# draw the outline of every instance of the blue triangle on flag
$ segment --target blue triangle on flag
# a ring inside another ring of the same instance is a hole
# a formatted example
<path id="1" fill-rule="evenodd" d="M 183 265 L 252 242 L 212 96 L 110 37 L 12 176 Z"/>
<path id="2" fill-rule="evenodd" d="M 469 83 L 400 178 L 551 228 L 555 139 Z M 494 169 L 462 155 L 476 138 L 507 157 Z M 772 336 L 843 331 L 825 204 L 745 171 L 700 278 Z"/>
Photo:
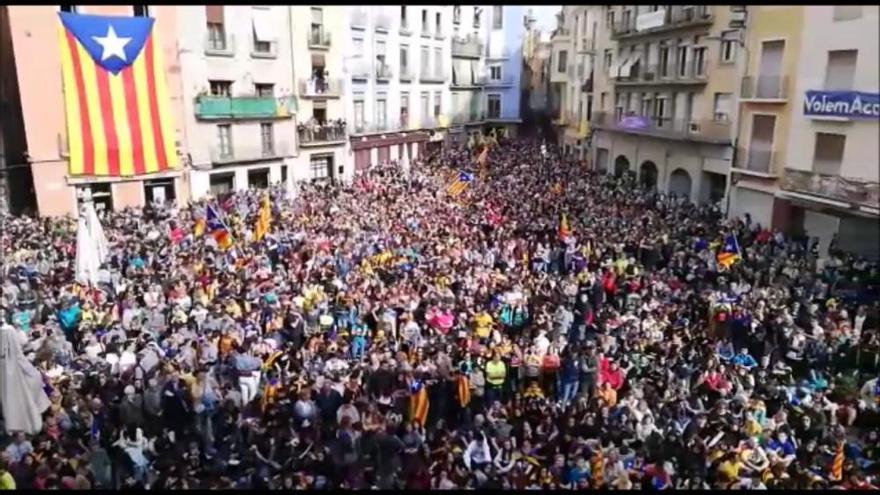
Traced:
<path id="1" fill-rule="evenodd" d="M 118 73 L 132 64 L 140 54 L 153 27 L 154 19 L 146 17 L 103 16 L 58 12 L 63 25 L 79 42 L 97 65 L 114 74 Z"/>

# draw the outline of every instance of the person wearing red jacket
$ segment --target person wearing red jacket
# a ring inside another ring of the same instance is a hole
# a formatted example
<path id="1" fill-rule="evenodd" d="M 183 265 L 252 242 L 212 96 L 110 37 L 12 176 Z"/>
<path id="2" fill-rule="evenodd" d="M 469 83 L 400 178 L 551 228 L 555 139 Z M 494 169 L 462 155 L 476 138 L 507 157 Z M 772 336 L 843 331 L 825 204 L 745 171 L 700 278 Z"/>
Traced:
<path id="1" fill-rule="evenodd" d="M 619 390 L 625 383 L 625 375 L 623 370 L 619 368 L 618 364 L 604 356 L 600 358 L 599 369 L 598 386 L 602 387 L 602 384 L 607 383 L 615 390 Z"/>

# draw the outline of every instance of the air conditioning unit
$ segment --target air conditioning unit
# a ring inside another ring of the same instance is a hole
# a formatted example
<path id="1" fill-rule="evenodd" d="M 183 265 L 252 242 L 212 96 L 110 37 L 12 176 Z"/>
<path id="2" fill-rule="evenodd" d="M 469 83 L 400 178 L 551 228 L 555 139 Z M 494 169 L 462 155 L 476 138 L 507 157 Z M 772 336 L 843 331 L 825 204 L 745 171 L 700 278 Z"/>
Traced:
<path id="1" fill-rule="evenodd" d="M 700 123 L 695 121 L 691 121 L 688 125 L 688 132 L 691 134 L 699 134 L 700 132 Z"/>

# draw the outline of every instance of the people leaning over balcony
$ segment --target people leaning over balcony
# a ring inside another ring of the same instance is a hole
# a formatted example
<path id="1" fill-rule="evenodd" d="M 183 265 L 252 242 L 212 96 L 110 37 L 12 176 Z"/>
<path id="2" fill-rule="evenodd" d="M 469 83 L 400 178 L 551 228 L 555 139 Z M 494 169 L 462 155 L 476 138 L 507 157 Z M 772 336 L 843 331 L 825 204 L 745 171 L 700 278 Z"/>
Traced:
<path id="1" fill-rule="evenodd" d="M 325 121 L 320 120 L 313 116 L 306 122 L 298 125 L 297 129 L 300 140 L 305 143 L 324 140 L 329 141 L 343 139 L 345 135 L 347 124 L 344 119 L 337 119 Z"/>

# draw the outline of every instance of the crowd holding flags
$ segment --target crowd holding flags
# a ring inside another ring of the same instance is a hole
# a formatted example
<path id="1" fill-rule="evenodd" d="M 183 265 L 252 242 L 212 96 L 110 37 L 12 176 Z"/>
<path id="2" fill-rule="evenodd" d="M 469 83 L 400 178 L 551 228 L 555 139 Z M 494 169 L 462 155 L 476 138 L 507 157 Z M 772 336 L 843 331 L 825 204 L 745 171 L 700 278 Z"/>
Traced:
<path id="1" fill-rule="evenodd" d="M 446 188 L 446 193 L 453 198 L 456 198 L 464 192 L 474 179 L 473 174 L 465 171 L 459 171 L 451 183 Z"/>
<path id="2" fill-rule="evenodd" d="M 410 398 L 410 420 L 417 423 L 422 427 L 424 427 L 426 423 L 430 404 L 426 387 L 420 381 L 413 384 L 411 390 L 412 394 Z"/>
<path id="3" fill-rule="evenodd" d="M 718 265 L 724 270 L 727 270 L 736 262 L 741 259 L 741 252 L 735 234 L 727 235 L 722 246 L 716 257 Z"/>

